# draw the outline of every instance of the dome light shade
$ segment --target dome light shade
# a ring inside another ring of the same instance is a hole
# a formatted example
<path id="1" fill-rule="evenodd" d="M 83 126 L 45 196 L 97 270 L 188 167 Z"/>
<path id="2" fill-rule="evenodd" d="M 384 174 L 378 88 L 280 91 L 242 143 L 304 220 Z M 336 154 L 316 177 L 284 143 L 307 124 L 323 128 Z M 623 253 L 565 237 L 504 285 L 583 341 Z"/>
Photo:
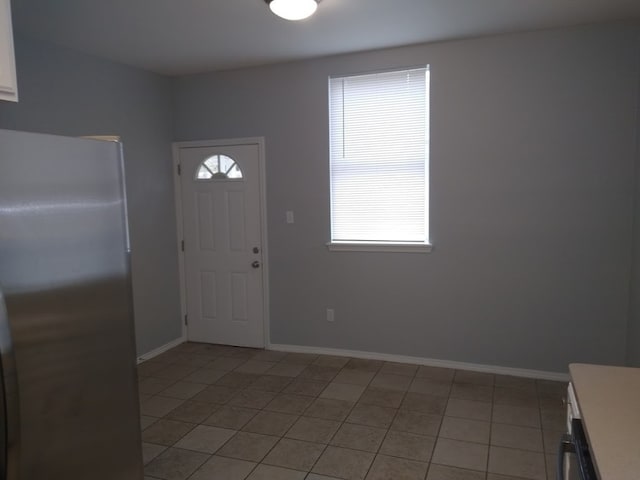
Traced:
<path id="1" fill-rule="evenodd" d="M 316 11 L 319 0 L 265 0 L 269 5 L 270 8 L 273 13 L 287 20 L 301 20 L 309 17 Z"/>

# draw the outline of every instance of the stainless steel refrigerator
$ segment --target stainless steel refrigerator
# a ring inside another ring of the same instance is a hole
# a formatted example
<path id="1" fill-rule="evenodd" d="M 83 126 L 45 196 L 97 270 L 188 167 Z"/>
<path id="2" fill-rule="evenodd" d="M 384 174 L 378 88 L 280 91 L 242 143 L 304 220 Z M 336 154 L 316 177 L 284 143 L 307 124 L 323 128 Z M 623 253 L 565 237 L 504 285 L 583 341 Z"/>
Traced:
<path id="1" fill-rule="evenodd" d="M 121 144 L 112 142 L 0 130 L 0 341 L 2 372 L 0 402 L 1 479 L 13 480 L 142 480 L 142 465 L 129 258 L 129 246 Z"/>

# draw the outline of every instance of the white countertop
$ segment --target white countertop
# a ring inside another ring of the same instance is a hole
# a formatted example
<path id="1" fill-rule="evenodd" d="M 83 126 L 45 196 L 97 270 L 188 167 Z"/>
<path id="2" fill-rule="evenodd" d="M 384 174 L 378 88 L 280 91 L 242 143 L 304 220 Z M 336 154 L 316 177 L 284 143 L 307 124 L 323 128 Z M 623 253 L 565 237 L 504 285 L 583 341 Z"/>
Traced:
<path id="1" fill-rule="evenodd" d="M 581 364 L 571 364 L 569 368 L 573 385 L 597 472 L 601 480 L 640 480 L 640 368 L 631 368 Z"/>

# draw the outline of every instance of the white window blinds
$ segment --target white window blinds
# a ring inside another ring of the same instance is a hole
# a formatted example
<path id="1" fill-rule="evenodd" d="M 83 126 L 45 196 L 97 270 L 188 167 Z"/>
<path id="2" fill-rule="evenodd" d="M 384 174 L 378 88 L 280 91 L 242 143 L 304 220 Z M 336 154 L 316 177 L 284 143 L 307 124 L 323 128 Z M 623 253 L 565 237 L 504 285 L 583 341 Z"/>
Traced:
<path id="1" fill-rule="evenodd" d="M 428 243 L 428 106 L 429 73 L 428 68 L 415 69 L 336 78 L 329 79 L 330 119 L 331 217 L 332 243 Z"/>

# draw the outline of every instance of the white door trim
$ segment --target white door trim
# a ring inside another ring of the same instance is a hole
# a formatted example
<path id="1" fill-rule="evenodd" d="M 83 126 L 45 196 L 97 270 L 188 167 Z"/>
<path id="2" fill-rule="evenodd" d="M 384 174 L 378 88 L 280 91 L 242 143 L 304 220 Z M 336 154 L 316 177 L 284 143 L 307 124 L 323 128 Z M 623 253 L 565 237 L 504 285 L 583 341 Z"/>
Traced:
<path id="1" fill-rule="evenodd" d="M 264 137 L 247 137 L 249 138 L 172 142 L 173 158 L 174 196 L 176 212 L 176 225 L 180 290 L 180 299 L 182 330 L 182 339 L 187 342 L 187 326 L 184 321 L 187 314 L 186 297 L 186 282 L 184 253 L 182 249 L 182 242 L 184 237 L 183 228 L 182 193 L 180 177 L 178 173 L 180 156 L 180 149 L 198 147 L 215 147 L 241 145 L 257 145 L 259 152 L 259 163 L 260 179 L 259 183 L 260 193 L 260 228 L 262 239 L 262 267 L 264 338 L 264 347 L 267 348 L 270 344 L 269 291 L 269 278 L 267 222 L 266 189 L 265 142 Z"/>

